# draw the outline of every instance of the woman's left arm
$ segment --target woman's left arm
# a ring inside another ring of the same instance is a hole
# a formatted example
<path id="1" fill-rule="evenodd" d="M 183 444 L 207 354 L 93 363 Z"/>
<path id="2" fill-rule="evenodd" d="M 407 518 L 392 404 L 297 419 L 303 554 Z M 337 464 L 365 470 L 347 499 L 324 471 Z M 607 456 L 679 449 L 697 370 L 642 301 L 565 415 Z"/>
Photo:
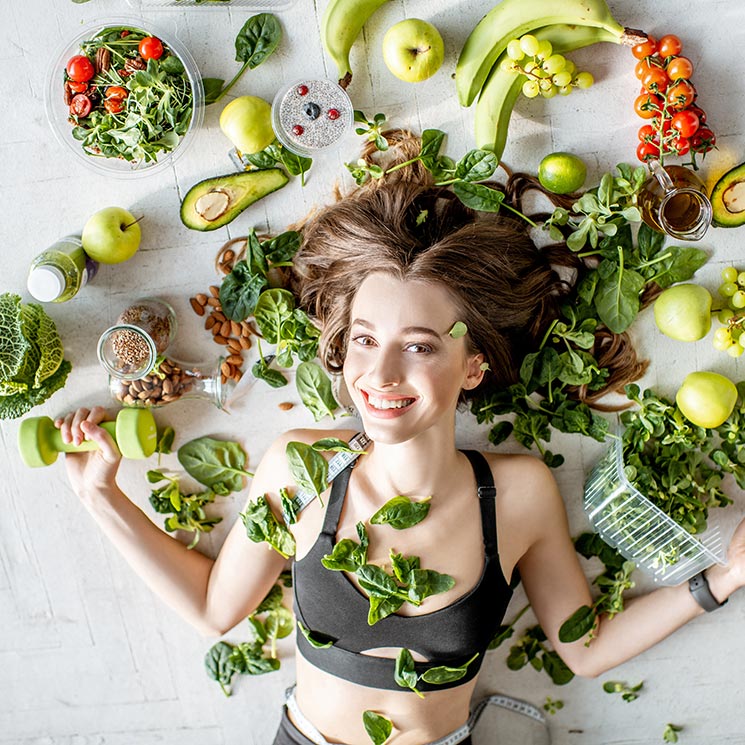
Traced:
<path id="1" fill-rule="evenodd" d="M 586 637 L 571 643 L 562 643 L 558 637 L 559 628 L 580 606 L 592 604 L 589 586 L 571 540 L 565 508 L 553 476 L 541 462 L 535 459 L 524 504 L 530 504 L 530 515 L 525 543 L 527 547 L 517 563 L 526 593 L 536 616 L 548 639 L 568 666 L 578 675 L 595 677 L 646 650 L 704 612 L 690 592 L 687 582 L 677 586 L 662 588 L 626 601 L 624 611 L 611 618 L 601 616 L 592 642 L 586 646 Z M 720 603 L 745 584 L 745 519 L 738 527 L 728 548 L 728 566 L 714 565 L 705 571 L 712 594 Z"/>

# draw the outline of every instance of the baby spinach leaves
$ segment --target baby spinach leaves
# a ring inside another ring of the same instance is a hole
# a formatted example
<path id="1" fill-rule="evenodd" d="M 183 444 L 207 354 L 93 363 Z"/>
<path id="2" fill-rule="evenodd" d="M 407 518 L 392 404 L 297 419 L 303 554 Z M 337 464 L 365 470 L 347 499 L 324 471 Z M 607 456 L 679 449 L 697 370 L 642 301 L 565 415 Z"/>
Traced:
<path id="1" fill-rule="evenodd" d="M 319 365 L 313 362 L 301 362 L 296 371 L 296 387 L 303 403 L 312 414 L 316 422 L 327 416 L 334 418 L 334 412 L 339 406 L 333 394 L 331 381 Z"/>
<path id="2" fill-rule="evenodd" d="M 205 104 L 208 105 L 221 100 L 241 77 L 247 69 L 254 69 L 266 60 L 275 50 L 281 40 L 281 27 L 279 21 L 272 13 L 260 13 L 249 18 L 238 33 L 235 40 L 235 60 L 244 63 L 232 80 L 226 85 L 223 79 L 207 78 L 203 79 L 205 91 Z"/>
<path id="3" fill-rule="evenodd" d="M 643 687 L 643 681 L 631 687 L 626 681 L 606 681 L 603 685 L 603 689 L 606 693 L 615 694 L 621 694 L 622 699 L 627 702 L 632 702 L 639 697 L 639 692 Z"/>
<path id="4" fill-rule="evenodd" d="M 328 463 L 322 455 L 309 444 L 297 441 L 289 441 L 286 446 L 286 453 L 289 469 L 297 486 L 301 489 L 311 494 L 315 494 L 321 502 L 321 495 L 328 487 Z"/>
<path id="5" fill-rule="evenodd" d="M 314 648 L 321 649 L 330 648 L 333 644 L 333 640 L 322 641 L 315 636 L 299 619 L 297 622 L 298 627 L 305 638 Z"/>
<path id="6" fill-rule="evenodd" d="M 331 553 L 324 556 L 321 561 L 322 565 L 329 570 L 355 572 L 366 564 L 369 541 L 364 523 L 358 521 L 356 528 L 360 543 L 348 538 L 343 539 L 335 544 Z"/>
<path id="7" fill-rule="evenodd" d="M 463 338 L 467 333 L 468 330 L 466 324 L 461 321 L 456 321 L 451 328 L 448 333 L 453 339 Z"/>
<path id="8" fill-rule="evenodd" d="M 416 688 L 420 680 L 433 685 L 443 685 L 458 681 L 466 675 L 469 665 L 479 657 L 479 653 L 474 654 L 464 665 L 455 667 L 447 666 L 436 666 L 429 668 L 421 675 L 417 674 L 413 657 L 408 649 L 402 647 L 397 656 L 394 671 L 394 678 L 396 683 L 403 688 L 408 688 L 416 693 L 420 698 L 424 698 L 424 694 Z"/>
<path id="9" fill-rule="evenodd" d="M 574 674 L 566 665 L 556 652 L 548 648 L 546 644 L 546 636 L 540 626 L 536 625 L 526 630 L 520 640 L 511 648 L 507 661 L 508 668 L 512 670 L 518 670 L 529 664 L 538 671 L 544 670 L 556 685 L 563 685 L 573 680 Z"/>
<path id="10" fill-rule="evenodd" d="M 391 734 L 393 726 L 391 720 L 371 710 L 367 710 L 363 712 L 363 724 L 367 733 L 374 745 L 382 745 L 387 741 Z"/>
<path id="11" fill-rule="evenodd" d="M 299 155 L 286 148 L 276 140 L 263 150 L 253 154 L 241 153 L 242 160 L 254 168 L 261 170 L 274 168 L 280 165 L 284 167 L 290 176 L 301 176 L 301 185 L 305 186 L 305 173 L 310 170 L 312 163 L 312 158 Z"/>
<path id="12" fill-rule="evenodd" d="M 188 473 L 199 482 L 221 493 L 237 492 L 244 488 L 244 476 L 252 477 L 253 473 L 245 470 L 247 457 L 245 452 L 237 442 L 219 440 L 209 437 L 203 437 L 192 440 L 178 449 L 178 460 Z"/>
<path id="13" fill-rule="evenodd" d="M 248 538 L 254 542 L 266 542 L 284 558 L 288 558 L 294 554 L 296 549 L 295 539 L 285 525 L 277 520 L 267 500 L 266 495 L 262 495 L 252 502 L 248 504 L 244 512 L 239 513 L 244 524 Z"/>
<path id="14" fill-rule="evenodd" d="M 383 127 L 386 121 L 386 116 L 382 113 L 376 113 L 371 121 L 366 114 L 360 110 L 354 110 L 354 121 L 365 126 L 355 128 L 356 134 L 366 137 L 367 141 L 374 142 L 377 150 L 382 151 L 386 151 L 389 147 L 388 142 L 383 133 Z"/>
<path id="15" fill-rule="evenodd" d="M 431 496 L 418 501 L 399 495 L 386 502 L 380 509 L 376 511 L 370 519 L 370 523 L 376 525 L 387 524 L 398 531 L 414 526 L 423 520 L 429 513 Z"/>

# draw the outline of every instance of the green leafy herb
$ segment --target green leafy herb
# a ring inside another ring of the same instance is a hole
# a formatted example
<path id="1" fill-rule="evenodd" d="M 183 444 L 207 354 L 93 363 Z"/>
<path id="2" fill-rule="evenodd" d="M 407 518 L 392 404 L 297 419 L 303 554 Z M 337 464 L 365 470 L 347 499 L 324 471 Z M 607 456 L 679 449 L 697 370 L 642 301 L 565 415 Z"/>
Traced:
<path id="1" fill-rule="evenodd" d="M 329 570 L 355 572 L 366 564 L 369 541 L 364 524 L 360 521 L 356 526 L 360 543 L 346 537 L 335 544 L 331 553 L 324 556 L 321 560 L 322 565 Z"/>
<path id="2" fill-rule="evenodd" d="M 397 530 L 409 528 L 421 522 L 429 513 L 431 496 L 417 501 L 403 495 L 399 495 L 386 502 L 380 509 L 376 511 L 370 519 L 371 524 L 379 525 L 386 524 Z"/>
<path id="3" fill-rule="evenodd" d="M 260 356 L 257 362 L 252 367 L 252 373 L 256 378 L 266 381 L 272 388 L 279 388 L 288 384 L 288 380 L 282 372 L 278 370 L 269 367 L 270 363 L 267 359 L 272 360 L 276 357 L 272 355 L 268 357 Z"/>
<path id="4" fill-rule="evenodd" d="M 433 685 L 442 685 L 457 681 L 464 677 L 470 664 L 478 658 L 479 653 L 475 653 L 464 665 L 458 667 L 438 666 L 427 669 L 421 676 L 421 680 Z"/>
<path id="5" fill-rule="evenodd" d="M 206 486 L 216 489 L 223 488 L 227 493 L 241 491 L 244 487 L 244 476 L 253 477 L 253 473 L 245 470 L 247 457 L 245 452 L 237 442 L 219 440 L 208 437 L 202 437 L 189 441 L 178 449 L 178 460 L 187 472 L 198 481 Z"/>
<path id="6" fill-rule="evenodd" d="M 453 339 L 456 339 L 464 337 L 468 331 L 466 324 L 461 321 L 456 321 L 451 328 L 448 333 Z"/>
<path id="7" fill-rule="evenodd" d="M 286 454 L 289 468 L 297 486 L 301 489 L 317 496 L 321 502 L 321 495 L 328 487 L 328 463 L 325 458 L 310 445 L 296 441 L 289 441 L 286 446 Z"/>
<path id="8" fill-rule="evenodd" d="M 563 685 L 571 681 L 574 676 L 572 672 L 561 659 L 557 653 L 547 647 L 545 634 L 539 625 L 527 629 L 517 643 L 511 647 L 507 660 L 507 667 L 512 670 L 518 670 L 529 664 L 537 671 L 544 670 L 556 685 Z"/>
<path id="9" fill-rule="evenodd" d="M 220 641 L 211 647 L 206 654 L 204 662 L 207 673 L 210 678 L 218 682 L 223 692 L 226 696 L 230 696 L 232 691 L 230 687 L 235 670 L 232 664 L 231 657 L 234 647 L 230 644 L 224 641 Z"/>
<path id="10" fill-rule="evenodd" d="M 677 743 L 679 740 L 678 733 L 682 731 L 683 727 L 671 723 L 667 723 L 665 729 L 663 733 L 663 741 L 667 743 Z"/>
<path id="11" fill-rule="evenodd" d="M 299 364 L 296 373 L 296 387 L 303 403 L 312 414 L 316 422 L 327 416 L 334 418 L 334 412 L 339 405 L 334 396 L 330 379 L 317 363 L 307 361 Z"/>
<path id="12" fill-rule="evenodd" d="M 235 39 L 235 61 L 243 63 L 239 70 L 230 82 L 225 85 L 223 80 L 210 79 L 209 85 L 205 87 L 205 104 L 209 105 L 222 99 L 226 94 L 242 76 L 247 69 L 254 69 L 266 60 L 275 50 L 281 40 L 281 27 L 277 18 L 269 13 L 260 13 L 249 18 L 242 27 Z"/>
<path id="13" fill-rule="evenodd" d="M 158 454 L 158 465 L 160 465 L 160 455 L 169 454 L 172 452 L 172 447 L 175 437 L 175 431 L 171 426 L 167 426 L 159 435 L 156 446 L 156 451 Z"/>
<path id="14" fill-rule="evenodd" d="M 261 170 L 273 168 L 279 165 L 283 166 L 290 176 L 301 176 L 301 185 L 305 186 L 305 173 L 309 171 L 312 165 L 312 159 L 292 152 L 275 140 L 263 150 L 253 154 L 241 153 L 243 161 L 248 163 L 250 167 Z"/>
<path id="15" fill-rule="evenodd" d="M 294 499 L 290 495 L 286 488 L 280 488 L 279 493 L 282 506 L 282 514 L 287 524 L 295 524 L 297 521 L 297 516 L 299 509 Z"/>
<path id="16" fill-rule="evenodd" d="M 377 150 L 382 151 L 388 150 L 388 143 L 383 133 L 383 126 L 386 122 L 386 118 L 385 114 L 379 113 L 375 114 L 372 120 L 368 120 L 368 117 L 361 110 L 354 110 L 354 121 L 366 126 L 356 128 L 355 131 L 358 135 L 365 136 L 368 141 L 374 142 Z"/>
<path id="17" fill-rule="evenodd" d="M 12 293 L 2 293 L 0 297 L 0 373 L 0 419 L 20 418 L 35 406 L 42 403 L 57 390 L 63 388 L 72 365 L 63 358 L 63 346 L 54 323 L 41 306 L 35 303 L 22 304 L 20 296 Z"/>
<path id="18" fill-rule="evenodd" d="M 543 705 L 543 709 L 548 713 L 552 715 L 557 713 L 564 706 L 564 702 L 561 700 L 552 699 L 551 697 L 547 696 L 544 704 Z"/>
<path id="19" fill-rule="evenodd" d="M 270 507 L 266 495 L 262 495 L 252 502 L 248 504 L 244 512 L 240 513 L 248 538 L 254 542 L 265 542 L 286 559 L 295 554 L 296 547 L 295 540 L 286 526 L 278 521 Z"/>
<path id="20" fill-rule="evenodd" d="M 455 583 L 454 579 L 449 575 L 440 573 L 433 570 L 416 568 L 412 571 L 410 575 L 408 591 L 408 601 L 416 605 L 420 605 L 423 600 L 429 596 L 442 593 L 451 589 Z"/>
<path id="21" fill-rule="evenodd" d="M 370 710 L 363 711 L 363 723 L 367 733 L 374 745 L 382 745 L 387 741 L 391 734 L 393 726 L 391 720 Z"/>
<path id="22" fill-rule="evenodd" d="M 394 669 L 394 680 L 400 687 L 409 689 L 416 693 L 421 699 L 425 696 L 417 689 L 418 679 L 418 675 L 415 668 L 415 662 L 409 650 L 405 648 L 401 648 L 397 656 Z"/>
<path id="23" fill-rule="evenodd" d="M 366 451 L 357 449 L 351 448 L 348 443 L 337 438 L 327 437 L 316 441 L 311 445 L 312 449 L 321 452 L 341 452 L 353 454 L 366 454 Z"/>
<path id="24" fill-rule="evenodd" d="M 303 635 L 313 647 L 319 649 L 329 648 L 334 645 L 332 640 L 326 641 L 321 641 L 315 637 L 313 633 L 303 625 L 301 621 L 298 620 L 297 624 Z"/>
<path id="25" fill-rule="evenodd" d="M 635 700 L 639 697 L 639 692 L 643 686 L 643 681 L 634 686 L 629 686 L 629 684 L 624 681 L 606 681 L 603 685 L 603 690 L 607 693 L 614 694 L 621 694 L 622 699 L 627 702 L 631 702 Z"/>

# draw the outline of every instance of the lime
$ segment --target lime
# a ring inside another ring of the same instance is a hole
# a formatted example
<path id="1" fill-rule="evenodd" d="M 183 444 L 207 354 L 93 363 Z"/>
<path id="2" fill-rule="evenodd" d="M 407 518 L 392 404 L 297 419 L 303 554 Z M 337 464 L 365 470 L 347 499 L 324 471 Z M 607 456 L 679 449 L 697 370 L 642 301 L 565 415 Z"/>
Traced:
<path id="1" fill-rule="evenodd" d="M 539 165 L 538 172 L 538 179 L 542 186 L 549 191 L 556 194 L 567 194 L 579 190 L 585 182 L 587 170 L 585 164 L 579 157 L 567 152 L 556 152 L 545 156 Z"/>

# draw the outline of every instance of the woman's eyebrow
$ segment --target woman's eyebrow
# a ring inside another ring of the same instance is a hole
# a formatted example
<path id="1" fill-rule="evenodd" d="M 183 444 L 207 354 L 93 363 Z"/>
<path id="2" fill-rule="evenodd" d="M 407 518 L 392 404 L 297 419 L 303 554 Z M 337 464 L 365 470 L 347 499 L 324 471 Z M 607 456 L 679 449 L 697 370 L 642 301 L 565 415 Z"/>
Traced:
<path id="1" fill-rule="evenodd" d="M 428 327 L 418 326 L 411 326 L 403 328 L 402 332 L 406 334 L 421 334 L 431 336 L 439 339 L 443 336 L 436 331 Z M 366 320 L 357 318 L 352 321 L 352 326 L 357 325 L 361 326 L 370 330 L 375 330 L 375 325 Z"/>

